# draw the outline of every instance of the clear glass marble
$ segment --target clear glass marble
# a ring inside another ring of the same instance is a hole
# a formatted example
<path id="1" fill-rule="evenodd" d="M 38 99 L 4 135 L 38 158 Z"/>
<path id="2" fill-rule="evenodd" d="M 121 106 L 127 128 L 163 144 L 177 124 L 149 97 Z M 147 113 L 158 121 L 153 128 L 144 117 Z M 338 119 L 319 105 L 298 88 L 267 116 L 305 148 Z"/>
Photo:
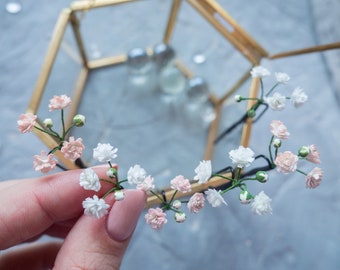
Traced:
<path id="1" fill-rule="evenodd" d="M 175 57 L 175 52 L 172 47 L 166 44 L 162 43 L 155 46 L 153 52 L 153 61 L 155 65 L 157 71 L 158 77 L 158 83 L 161 91 L 165 94 L 170 96 L 173 95 L 177 95 L 183 92 L 186 86 L 186 79 L 182 72 L 176 67 L 174 63 Z"/>
<path id="2" fill-rule="evenodd" d="M 209 90 L 207 82 L 203 78 L 199 77 L 194 77 L 188 81 L 188 85 L 187 90 L 182 100 L 182 109 L 187 125 L 191 127 L 200 128 L 209 126 L 212 121 L 216 118 L 216 113 L 214 107 L 209 98 Z"/>
<path id="3" fill-rule="evenodd" d="M 167 66 L 168 65 L 172 65 L 175 58 L 175 53 L 174 49 L 170 46 L 166 44 L 162 43 L 155 45 L 153 49 L 153 55 L 152 57 L 156 67 L 158 71 Z"/>
<path id="4" fill-rule="evenodd" d="M 128 70 L 129 78 L 129 80 L 132 85 L 139 86 L 145 86 L 146 84 L 150 84 L 152 79 L 153 79 L 152 72 L 152 64 L 150 56 L 147 54 L 146 50 L 145 50 L 141 48 L 134 48 L 128 52 L 127 58 L 127 62 L 126 62 Z"/>
<path id="5" fill-rule="evenodd" d="M 176 95 L 180 93 L 185 89 L 186 85 L 186 79 L 182 73 L 183 72 L 179 71 L 176 67 L 167 67 L 162 70 L 158 76 L 159 76 L 159 84 L 160 88 L 165 94 L 172 95 Z"/>

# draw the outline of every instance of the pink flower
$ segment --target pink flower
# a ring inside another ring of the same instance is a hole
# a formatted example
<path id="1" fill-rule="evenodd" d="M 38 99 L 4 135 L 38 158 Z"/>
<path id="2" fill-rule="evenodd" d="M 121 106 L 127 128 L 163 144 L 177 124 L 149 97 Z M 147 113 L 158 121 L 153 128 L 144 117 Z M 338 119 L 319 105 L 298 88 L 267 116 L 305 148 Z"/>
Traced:
<path id="1" fill-rule="evenodd" d="M 289 151 L 285 151 L 284 153 L 278 153 L 278 154 L 274 162 L 277 167 L 278 172 L 287 173 L 296 171 L 297 168 L 298 156 Z"/>
<path id="2" fill-rule="evenodd" d="M 306 188 L 314 189 L 315 188 L 319 186 L 322 180 L 323 174 L 323 172 L 321 168 L 315 167 L 311 172 L 310 171 L 306 177 Z"/>
<path id="3" fill-rule="evenodd" d="M 19 131 L 22 133 L 26 133 L 31 131 L 31 130 L 34 126 L 36 122 L 37 116 L 32 114 L 33 113 L 24 113 L 26 114 L 22 114 L 19 116 L 19 120 L 17 122 Z"/>
<path id="4" fill-rule="evenodd" d="M 281 121 L 277 120 L 273 120 L 270 125 L 270 130 L 272 134 L 276 137 L 280 139 L 288 139 L 288 137 L 290 134 L 288 131 L 286 127 Z"/>
<path id="5" fill-rule="evenodd" d="M 142 181 L 144 182 L 139 183 L 136 188 L 142 190 L 144 190 L 146 192 L 155 188 L 154 182 L 154 178 L 150 176 L 148 176 Z"/>
<path id="6" fill-rule="evenodd" d="M 187 205 L 188 209 L 193 213 L 197 213 L 204 207 L 205 199 L 203 194 L 201 193 L 195 193 L 189 200 L 188 204 Z"/>
<path id="7" fill-rule="evenodd" d="M 170 181 L 171 187 L 172 189 L 177 190 L 183 193 L 186 193 L 191 191 L 191 185 L 189 180 L 184 178 L 184 176 L 180 175 L 179 175 L 174 178 L 174 179 Z"/>
<path id="8" fill-rule="evenodd" d="M 150 225 L 154 229 L 158 229 L 159 231 L 162 227 L 164 223 L 165 225 L 167 222 L 166 215 L 161 208 L 150 208 L 145 216 L 146 223 Z"/>
<path id="9" fill-rule="evenodd" d="M 50 98 L 49 111 L 60 110 L 65 108 L 71 104 L 71 100 L 68 96 L 64 95 L 59 95 L 61 96 L 54 96 L 51 100 Z"/>
<path id="10" fill-rule="evenodd" d="M 53 154 L 49 154 L 47 155 L 46 151 L 41 151 L 41 155 L 34 155 L 34 160 L 33 164 L 35 171 L 41 171 L 42 173 L 46 173 L 50 171 L 51 170 L 55 169 L 57 162 L 57 160 L 55 159 Z"/>
<path id="11" fill-rule="evenodd" d="M 74 137 L 70 137 L 69 140 L 69 142 L 65 141 L 62 146 L 61 151 L 68 160 L 74 161 L 80 157 L 81 157 L 83 151 L 85 147 L 82 142 L 82 140 L 83 139 L 79 138 L 76 140 L 74 140 Z"/>
<path id="12" fill-rule="evenodd" d="M 320 159 L 320 155 L 315 145 L 311 144 L 313 145 L 309 145 L 308 147 L 310 151 L 310 152 L 306 157 L 307 160 L 311 162 L 316 164 L 320 164 L 321 163 Z"/>

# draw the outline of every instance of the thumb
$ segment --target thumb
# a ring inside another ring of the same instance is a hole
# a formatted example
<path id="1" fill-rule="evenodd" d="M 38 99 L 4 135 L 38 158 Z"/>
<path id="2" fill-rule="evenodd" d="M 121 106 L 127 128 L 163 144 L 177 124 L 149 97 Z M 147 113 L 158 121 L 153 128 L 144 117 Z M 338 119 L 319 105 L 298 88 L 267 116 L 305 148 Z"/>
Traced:
<path id="1" fill-rule="evenodd" d="M 115 201 L 107 218 L 98 219 L 88 216 L 82 216 L 74 226 L 66 238 L 64 243 L 56 259 L 54 269 L 119 269 L 121 263 L 125 252 L 138 221 L 140 215 L 145 206 L 146 198 L 145 192 L 140 190 L 125 190 L 125 198 L 121 201 Z M 108 196 L 105 202 L 112 204 L 114 200 L 112 196 Z"/>

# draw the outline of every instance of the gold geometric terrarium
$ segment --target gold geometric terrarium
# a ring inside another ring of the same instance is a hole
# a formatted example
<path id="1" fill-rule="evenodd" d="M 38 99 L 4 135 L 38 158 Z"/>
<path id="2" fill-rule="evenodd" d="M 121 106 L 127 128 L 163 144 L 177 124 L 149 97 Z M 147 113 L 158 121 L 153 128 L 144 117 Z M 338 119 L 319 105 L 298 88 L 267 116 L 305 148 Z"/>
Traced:
<path id="1" fill-rule="evenodd" d="M 223 109 L 228 100 L 249 79 L 250 69 L 254 66 L 259 64 L 263 58 L 273 59 L 300 54 L 336 48 L 340 48 L 340 43 L 331 44 L 273 55 L 271 55 L 240 27 L 237 23 L 219 4 L 217 0 L 167 0 L 163 1 L 113 0 L 85 0 L 74 2 L 62 11 L 55 27 L 43 66 L 30 101 L 27 111 L 35 114 L 39 111 L 43 99 L 52 97 L 44 95 L 48 87 L 56 91 L 65 91 L 56 87 L 54 83 L 73 77 L 68 88 L 72 90 L 69 95 L 72 99 L 72 105 L 68 112 L 67 123 L 71 123 L 73 115 L 77 113 L 83 101 L 84 92 L 92 76 L 96 78 L 108 68 L 124 65 L 128 59 L 127 52 L 132 48 L 136 31 L 146 39 L 155 39 L 147 42 L 139 42 L 136 46 L 143 47 L 151 57 L 154 53 L 152 45 L 156 43 L 168 44 L 176 49 L 183 46 L 176 44 L 176 35 L 185 25 L 185 17 L 199 16 L 202 24 L 195 28 L 199 36 L 206 29 L 212 32 L 210 38 L 204 39 L 207 44 L 217 42 L 224 42 L 223 46 L 229 46 L 246 64 L 239 67 L 241 76 L 231 85 L 223 82 L 218 85 L 213 84 L 209 95 L 209 99 L 215 112 L 215 118 L 211 123 L 207 132 L 205 148 L 203 156 L 194 158 L 199 159 L 212 159 L 214 154 L 214 141 L 218 135 L 220 122 L 223 114 Z M 188 55 L 188 51 L 196 49 L 190 48 L 192 40 L 191 32 L 187 32 L 190 34 L 182 33 L 180 42 L 187 44 L 185 54 L 176 53 L 175 65 L 188 80 L 198 75 L 185 59 Z M 143 26 L 153 18 L 143 18 L 143 3 L 156 12 L 159 20 L 148 26 L 158 33 L 153 38 Z M 244 146 L 248 146 L 252 124 L 252 119 L 246 119 L 242 124 L 242 128 L 239 143 Z M 111 42 L 112 52 L 104 52 L 93 57 L 90 52 L 100 38 L 104 43 Z M 223 184 L 227 180 L 216 177 L 212 179 L 206 185 L 192 185 L 192 193 Z M 63 58 L 58 60 L 58 56 L 64 51 L 77 67 L 75 72 L 63 73 L 63 66 L 68 65 Z M 56 143 L 53 138 L 44 133 L 36 133 L 48 148 L 52 149 Z M 249 93 L 245 94 L 252 98 L 257 97 L 259 84 L 258 79 L 252 79 Z M 64 166 L 69 169 L 79 168 L 79 164 L 74 163 L 64 158 L 57 150 L 56 154 Z M 107 12 L 105 17 L 120 18 L 115 21 L 106 22 L 104 29 L 96 25 L 101 19 L 101 12 Z M 113 34 L 114 29 L 118 29 L 122 32 L 128 32 L 126 39 L 117 35 L 113 39 L 109 39 Z M 137 20 L 142 18 L 143 22 L 136 26 L 124 25 L 125 21 Z M 218 63 L 212 62 L 212 68 L 216 74 L 221 73 L 221 68 Z M 148 199 L 149 204 L 160 203 L 154 195 Z M 69 35 L 73 36 L 73 47 L 64 40 Z M 180 11 L 186 7 L 187 16 L 181 16 Z M 134 13 L 135 17 L 129 17 L 129 10 L 140 11 Z M 87 28 L 95 29 L 91 35 L 86 34 Z M 110 106 L 98 109 L 104 110 L 109 114 Z M 60 70 L 55 71 L 57 61 L 59 61 Z M 108 91 L 107 99 L 114 95 Z M 51 78 L 56 73 L 60 74 L 55 79 Z M 218 60 L 228 62 L 227 57 Z M 165 188 L 165 196 L 170 196 Z M 249 100 L 248 108 L 253 104 Z M 109 129 L 109 126 L 98 128 Z M 95 104 L 91 109 L 95 110 Z M 40 127 L 44 128 L 40 121 Z M 156 5 L 160 5 L 157 10 Z M 209 49 L 214 50 L 213 46 Z M 112 83 L 114 89 L 114 81 Z"/>

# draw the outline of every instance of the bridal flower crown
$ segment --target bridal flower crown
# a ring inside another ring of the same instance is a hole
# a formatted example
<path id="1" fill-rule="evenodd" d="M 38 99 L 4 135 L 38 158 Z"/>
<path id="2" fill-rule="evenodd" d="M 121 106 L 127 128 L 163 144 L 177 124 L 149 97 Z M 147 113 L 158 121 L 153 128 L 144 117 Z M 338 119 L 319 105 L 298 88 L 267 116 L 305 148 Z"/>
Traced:
<path id="1" fill-rule="evenodd" d="M 159 200 L 159 207 L 149 208 L 145 216 L 146 223 L 154 229 L 160 229 L 167 221 L 168 215 L 171 211 L 176 222 L 181 223 L 187 219 L 187 212 L 196 214 L 203 208 L 207 201 L 212 207 L 226 206 L 225 195 L 228 191 L 238 188 L 239 192 L 238 200 L 243 204 L 251 204 L 251 209 L 256 215 L 272 214 L 271 199 L 262 191 L 255 196 L 248 190 L 247 181 L 265 183 L 269 180 L 267 171 L 275 169 L 282 174 L 298 173 L 303 175 L 306 188 L 313 189 L 319 186 L 323 176 L 322 168 L 316 167 L 312 168 L 308 173 L 299 169 L 300 162 L 306 162 L 320 164 L 320 156 L 316 146 L 312 144 L 302 146 L 294 152 L 290 151 L 280 151 L 283 142 L 288 139 L 290 134 L 286 126 L 280 120 L 273 120 L 270 124 L 269 129 L 271 136 L 268 146 L 267 154 L 256 155 L 250 148 L 241 146 L 229 152 L 229 157 L 232 164 L 216 173 L 212 172 L 212 163 L 209 159 L 200 161 L 194 171 L 195 175 L 191 181 L 183 175 L 177 175 L 170 182 L 170 186 L 173 191 L 172 197 L 168 200 L 159 195 L 155 190 L 154 178 L 146 172 L 144 168 L 137 164 L 130 167 L 125 178 L 121 179 L 118 177 L 117 166 L 112 162 L 117 156 L 118 149 L 107 143 L 98 143 L 97 147 L 93 149 L 93 158 L 99 162 L 108 164 L 107 175 L 105 179 L 99 178 L 92 168 L 87 168 L 82 171 L 79 178 L 80 187 L 97 192 L 101 189 L 101 182 L 107 182 L 112 186 L 105 195 L 100 198 L 96 195 L 85 199 L 82 203 L 85 215 L 101 218 L 107 214 L 110 206 L 105 202 L 105 197 L 113 193 L 116 201 L 124 200 L 126 183 L 136 188 L 155 195 Z M 49 111 L 61 111 L 62 132 L 60 134 L 53 129 L 53 121 L 47 117 L 43 122 L 45 128 L 39 128 L 36 124 L 37 116 L 30 113 L 21 114 L 17 123 L 20 133 L 28 133 L 34 128 L 51 136 L 57 141 L 56 146 L 48 152 L 44 151 L 34 157 L 33 165 L 35 170 L 46 173 L 58 167 L 58 162 L 54 154 L 58 149 L 68 160 L 75 161 L 81 157 L 85 148 L 80 137 L 76 139 L 72 136 L 68 136 L 72 128 L 84 126 L 86 117 L 80 114 L 74 116 L 72 125 L 65 128 L 64 119 L 64 109 L 71 104 L 71 99 L 65 95 L 52 97 L 49 104 Z M 295 107 L 299 107 L 307 101 L 308 97 L 302 88 L 298 87 L 294 89 L 289 97 L 273 91 L 280 85 L 287 83 L 291 78 L 285 73 L 279 72 L 275 73 L 276 82 L 270 90 L 265 92 L 263 84 L 263 78 L 271 75 L 267 69 L 261 66 L 256 66 L 251 71 L 251 76 L 260 80 L 261 90 L 259 98 L 255 98 L 255 103 L 246 113 L 248 117 L 254 118 L 261 104 L 275 111 L 284 110 L 288 99 Z M 229 185 L 217 189 L 209 188 L 204 191 L 195 193 L 186 201 L 175 199 L 177 193 L 190 193 L 192 182 L 206 183 L 216 175 L 229 181 Z M 246 168 L 251 167 L 253 161 L 260 158 L 266 159 L 267 166 L 246 172 Z M 235 102 L 241 102 L 250 98 L 235 95 Z M 182 205 L 188 206 L 186 211 Z"/>

